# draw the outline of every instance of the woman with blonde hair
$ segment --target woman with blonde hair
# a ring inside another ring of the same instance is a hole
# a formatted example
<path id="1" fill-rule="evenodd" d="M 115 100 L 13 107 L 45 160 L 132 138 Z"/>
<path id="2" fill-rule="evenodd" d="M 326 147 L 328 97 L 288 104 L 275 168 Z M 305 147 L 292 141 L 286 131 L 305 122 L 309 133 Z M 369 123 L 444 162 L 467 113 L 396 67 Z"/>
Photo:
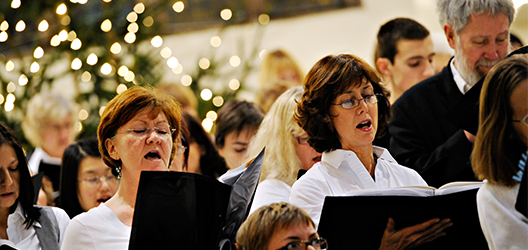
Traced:
<path id="1" fill-rule="evenodd" d="M 319 161 L 321 155 L 308 145 L 307 140 L 307 136 L 303 129 L 298 125 L 294 119 L 294 113 L 296 106 L 296 101 L 300 99 L 303 91 L 302 86 L 297 86 L 289 89 L 281 95 L 271 107 L 269 111 L 264 118 L 256 135 L 250 144 L 248 151 L 248 155 L 253 157 L 257 155 L 264 146 L 266 148 L 264 158 L 260 179 L 260 183 L 257 187 L 250 213 L 262 206 L 277 202 L 288 202 L 291 187 L 296 180 L 300 169 L 308 170 L 314 164 Z"/>

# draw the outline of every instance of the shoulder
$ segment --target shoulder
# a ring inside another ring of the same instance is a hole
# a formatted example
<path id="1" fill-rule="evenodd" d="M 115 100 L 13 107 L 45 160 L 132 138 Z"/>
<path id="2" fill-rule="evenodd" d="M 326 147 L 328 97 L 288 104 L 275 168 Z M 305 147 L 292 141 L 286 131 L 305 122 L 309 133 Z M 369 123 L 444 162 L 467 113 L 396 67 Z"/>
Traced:
<path id="1" fill-rule="evenodd" d="M 291 196 L 297 196 L 305 194 L 319 195 L 323 195 L 328 192 L 327 189 L 329 188 L 325 173 L 325 168 L 328 168 L 322 162 L 318 162 L 309 170 L 294 183 L 291 190 Z"/>

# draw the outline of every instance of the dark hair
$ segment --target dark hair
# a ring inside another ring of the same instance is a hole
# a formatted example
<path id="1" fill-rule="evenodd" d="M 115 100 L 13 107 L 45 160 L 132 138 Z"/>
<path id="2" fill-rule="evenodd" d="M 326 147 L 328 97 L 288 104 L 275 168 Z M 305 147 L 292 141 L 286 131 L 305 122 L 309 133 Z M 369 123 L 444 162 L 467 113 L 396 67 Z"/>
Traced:
<path id="1" fill-rule="evenodd" d="M 379 30 L 377 36 L 377 43 L 375 48 L 374 59 L 374 63 L 379 58 L 385 58 L 389 59 L 391 63 L 394 63 L 394 59 L 397 53 L 397 46 L 400 40 L 406 39 L 411 40 L 422 40 L 429 36 L 430 32 L 421 24 L 412 19 L 406 18 L 395 18 L 382 25 Z"/>
<path id="2" fill-rule="evenodd" d="M 373 85 L 374 93 L 382 95 L 378 103 L 378 128 L 376 137 L 383 136 L 390 118 L 390 104 L 387 97 L 389 92 L 380 84 L 380 74 L 364 61 L 354 55 L 344 54 L 339 55 L 330 55 L 323 58 L 314 65 L 307 75 L 304 82 L 304 91 L 301 100 L 298 104 L 295 116 L 299 124 L 306 132 L 309 136 L 308 143 L 318 152 L 326 152 L 341 148 L 341 144 L 337 133 L 331 122 L 329 111 L 332 104 L 337 96 L 345 92 L 350 86 L 359 86 L 365 79 Z"/>
<path id="3" fill-rule="evenodd" d="M 190 115 L 186 113 L 181 113 L 184 117 L 181 122 L 181 133 L 180 135 L 181 145 L 185 147 L 185 149 L 183 154 L 184 160 L 183 159 L 182 169 L 184 169 L 184 170 L 188 168 L 189 146 L 189 142 L 190 134 L 185 118 L 185 116 Z"/>
<path id="4" fill-rule="evenodd" d="M 170 96 L 159 91 L 151 87 L 146 87 L 134 86 L 114 97 L 107 105 L 102 115 L 97 131 L 99 143 L 99 147 L 104 163 L 108 166 L 112 168 L 112 174 L 118 176 L 116 169 L 122 165 L 122 161 L 111 158 L 105 145 L 106 140 L 113 138 L 116 134 L 118 129 L 132 119 L 136 115 L 144 110 L 152 111 L 148 114 L 155 118 L 160 113 L 164 113 L 169 124 L 176 132 L 172 133 L 172 141 L 175 142 L 180 131 L 181 113 L 178 103 Z M 173 146 L 171 151 L 170 160 L 171 162 L 175 153 L 175 147 Z"/>
<path id="5" fill-rule="evenodd" d="M 98 149 L 98 142 L 97 138 L 93 137 L 91 138 L 83 139 L 67 147 L 63 155 L 61 167 L 59 206 L 66 211 L 70 218 L 72 218 L 84 211 L 79 202 L 78 195 L 78 175 L 79 167 L 82 161 L 83 160 L 88 157 L 92 157 L 101 158 L 101 155 Z"/>
<path id="6" fill-rule="evenodd" d="M 262 121 L 264 114 L 255 104 L 242 100 L 235 100 L 237 99 L 229 101 L 219 109 L 216 122 L 215 137 L 215 143 L 217 147 L 222 148 L 224 147 L 225 137 L 232 132 L 235 132 L 237 136 L 245 129 L 257 129 Z"/>
<path id="7" fill-rule="evenodd" d="M 195 118 L 187 114 L 183 114 L 183 118 L 186 124 L 189 131 L 188 144 L 196 143 L 200 146 L 200 150 L 202 150 L 200 160 L 200 166 L 201 174 L 203 175 L 212 177 L 216 179 L 221 175 L 227 171 L 227 167 L 225 162 L 218 152 L 212 141 L 210 135 L 204 130 L 199 121 Z"/>
<path id="8" fill-rule="evenodd" d="M 479 179 L 487 179 L 490 183 L 512 186 L 517 182 L 512 178 L 519 170 L 518 164 L 522 153 L 526 151 L 526 147 L 516 134 L 512 121 L 513 111 L 511 107 L 511 96 L 515 88 L 522 82 L 528 79 L 528 54 L 522 55 L 514 55 L 500 62 L 489 71 L 484 81 L 480 98 L 479 126 L 471 158 L 473 170 Z"/>
<path id="9" fill-rule="evenodd" d="M 27 161 L 20 142 L 15 133 L 3 123 L 0 123 L 0 146 L 7 145 L 12 147 L 15 151 L 18 162 L 17 168 L 20 176 L 19 185 L 19 196 L 15 202 L 10 208 L 9 213 L 13 213 L 16 209 L 19 202 L 22 208 L 24 218 L 25 230 L 29 229 L 33 224 L 34 222 L 38 222 L 40 217 L 40 210 L 33 205 L 35 193 Z"/>

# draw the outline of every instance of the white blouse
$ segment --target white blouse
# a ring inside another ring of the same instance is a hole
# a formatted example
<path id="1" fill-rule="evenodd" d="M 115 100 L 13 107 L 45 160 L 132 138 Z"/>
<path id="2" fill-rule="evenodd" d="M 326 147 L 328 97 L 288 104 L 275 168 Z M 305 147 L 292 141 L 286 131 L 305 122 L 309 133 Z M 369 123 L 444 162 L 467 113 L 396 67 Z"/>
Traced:
<path id="1" fill-rule="evenodd" d="M 353 190 L 373 189 L 406 186 L 427 186 L 427 184 L 419 174 L 415 170 L 399 165 L 386 149 L 374 146 L 374 152 L 378 157 L 374 174 L 375 180 L 372 178 L 367 170 L 353 151 L 345 150 L 335 150 L 327 153 L 323 153 L 321 162 L 317 163 L 300 178 L 293 185 L 290 196 L 290 203 L 306 210 L 316 225 L 318 225 L 325 197 L 328 196 L 339 196 Z"/>

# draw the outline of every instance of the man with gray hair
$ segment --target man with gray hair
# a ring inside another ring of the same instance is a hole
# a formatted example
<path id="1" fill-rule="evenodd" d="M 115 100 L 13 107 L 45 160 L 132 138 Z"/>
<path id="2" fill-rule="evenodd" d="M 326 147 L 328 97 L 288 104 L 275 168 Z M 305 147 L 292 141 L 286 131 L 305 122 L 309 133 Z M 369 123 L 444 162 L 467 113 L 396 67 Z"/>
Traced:
<path id="1" fill-rule="evenodd" d="M 393 105 L 393 116 L 389 126 L 389 131 L 391 138 L 389 149 L 391 153 L 400 164 L 414 169 L 419 172 L 429 185 L 437 187 L 452 181 L 465 181 L 476 180 L 471 167 L 470 156 L 474 139 L 473 135 L 451 122 L 450 110 L 496 63 L 505 58 L 510 49 L 509 38 L 509 30 L 515 11 L 511 0 L 438 0 L 438 7 L 440 22 L 443 27 L 448 43 L 455 52 L 455 56 L 441 72 L 421 82 L 404 93 Z"/>

